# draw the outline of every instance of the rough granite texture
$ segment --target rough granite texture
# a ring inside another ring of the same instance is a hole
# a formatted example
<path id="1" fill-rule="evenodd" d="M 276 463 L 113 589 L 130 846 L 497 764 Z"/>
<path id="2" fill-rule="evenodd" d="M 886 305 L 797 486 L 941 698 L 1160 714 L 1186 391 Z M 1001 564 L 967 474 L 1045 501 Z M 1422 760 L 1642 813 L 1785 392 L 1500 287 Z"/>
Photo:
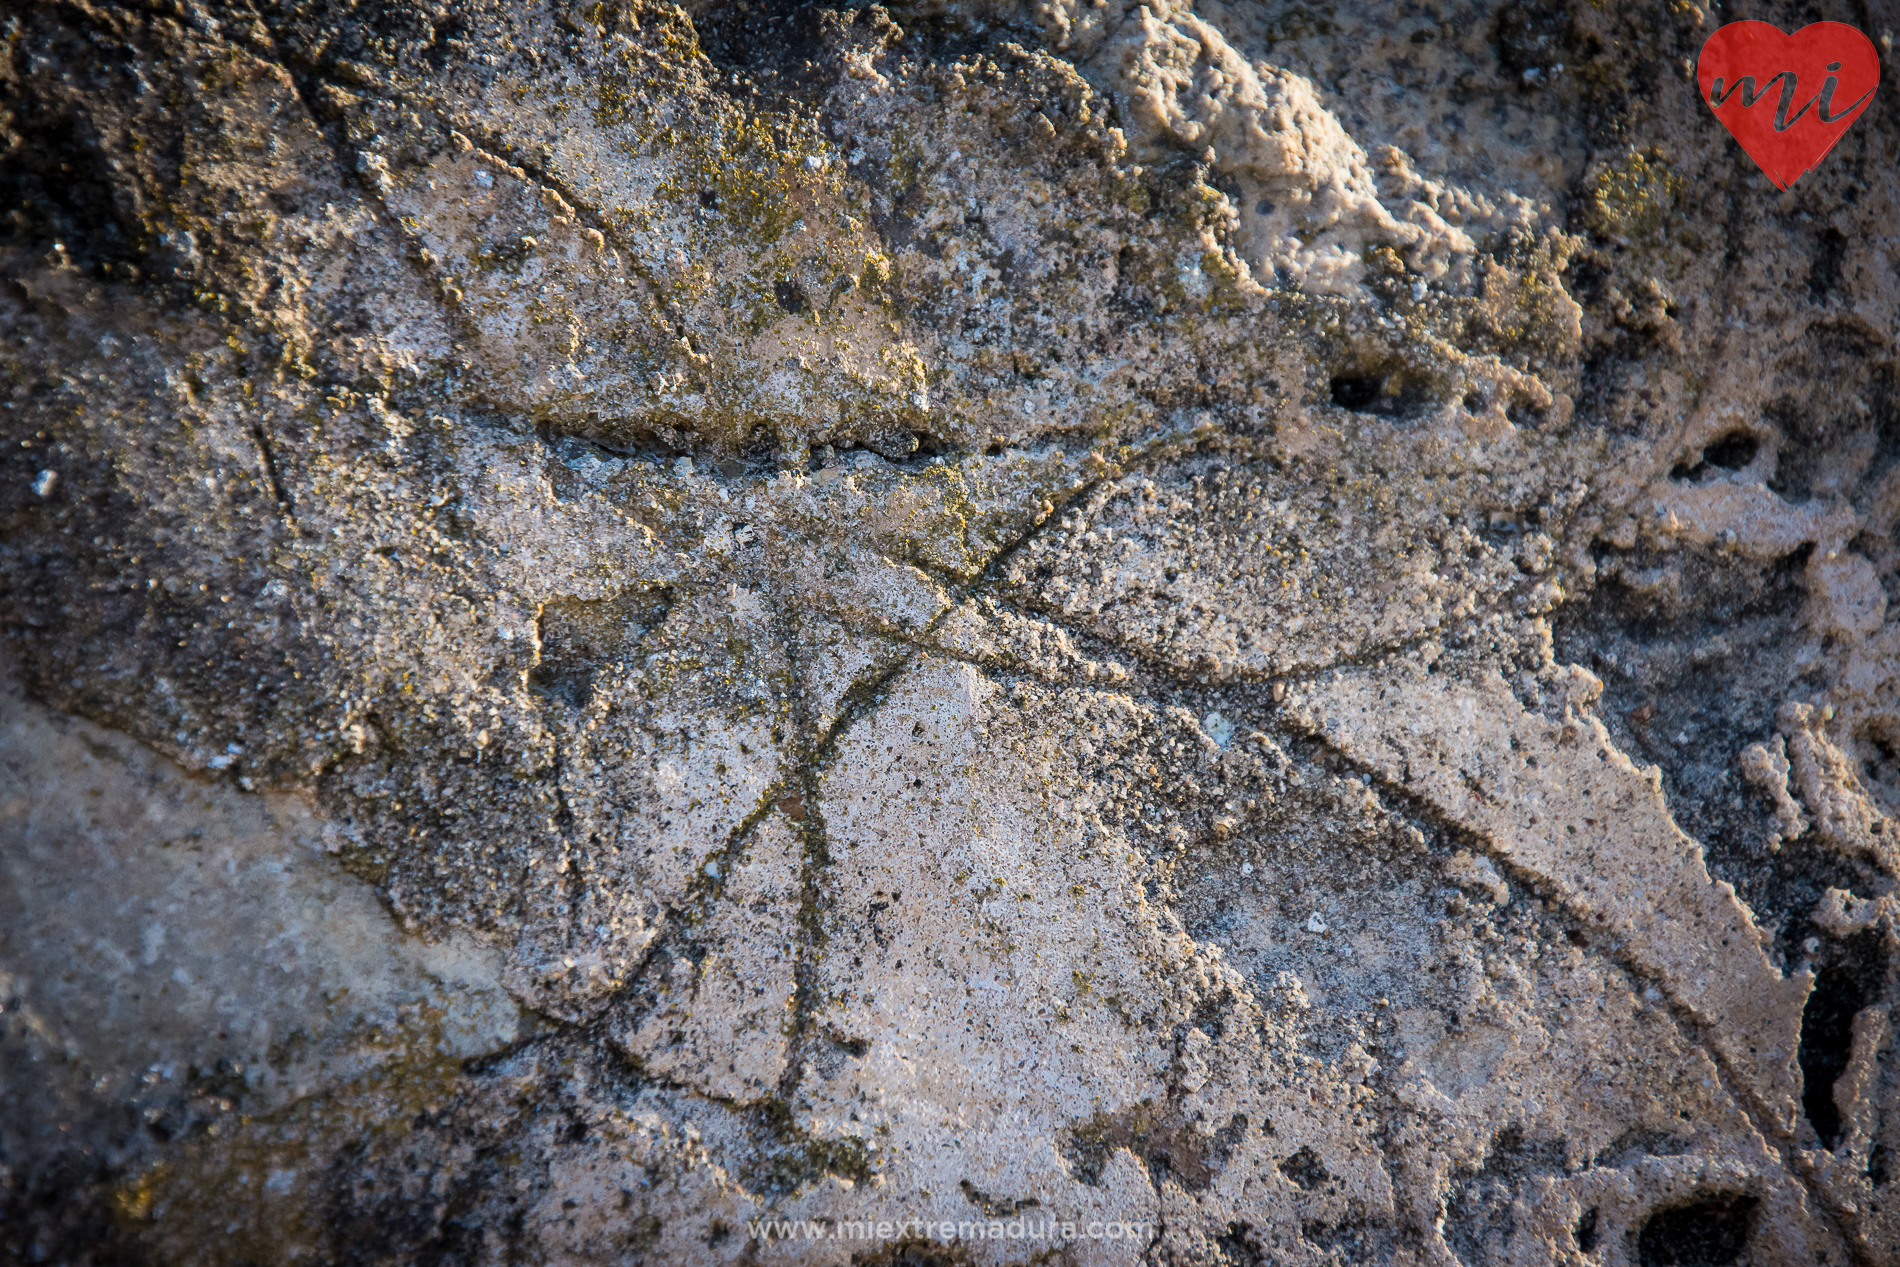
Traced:
<path id="1" fill-rule="evenodd" d="M 1900 1262 L 1900 1072 L 1890 1012 L 1900 940 L 1900 253 L 1900 96 L 1890 82 L 1816 173 L 1778 193 L 1696 99 L 1694 54 L 1723 20 L 1851 20 L 1891 59 L 1895 9 L 1649 0 L 1311 4 L 1098 0 L 692 3 L 15 0 L 0 18 L 0 1258 L 70 1264 L 936 1264 L 1859 1265 Z"/>

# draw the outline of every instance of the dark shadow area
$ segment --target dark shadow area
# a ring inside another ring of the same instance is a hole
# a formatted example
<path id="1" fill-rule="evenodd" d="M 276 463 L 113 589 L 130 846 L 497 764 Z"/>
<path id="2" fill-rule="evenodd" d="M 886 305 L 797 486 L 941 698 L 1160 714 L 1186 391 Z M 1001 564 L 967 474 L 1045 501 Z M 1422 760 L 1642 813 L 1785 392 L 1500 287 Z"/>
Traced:
<path id="1" fill-rule="evenodd" d="M 803 287 L 796 280 L 781 279 L 774 283 L 774 295 L 779 307 L 788 314 L 802 314 L 808 311 L 810 306 Z"/>
<path id="2" fill-rule="evenodd" d="M 1833 1086 L 1849 1065 L 1853 1018 L 1865 1005 L 1866 997 L 1854 975 L 1838 967 L 1831 967 L 1821 972 L 1803 1010 L 1798 1060 L 1803 1076 L 1803 1111 L 1828 1150 L 1837 1146 L 1842 1132 L 1840 1114 L 1833 1097 Z"/>
<path id="3" fill-rule="evenodd" d="M 1332 402 L 1339 407 L 1358 412 L 1370 412 L 1382 394 L 1383 380 L 1373 376 L 1348 375 L 1334 377 L 1329 385 Z"/>
<path id="4" fill-rule="evenodd" d="M 1579 1251 L 1587 1255 L 1593 1253 L 1599 1242 L 1598 1227 L 1599 1212 L 1596 1207 L 1592 1207 L 1583 1214 L 1574 1230 L 1574 1235 Z"/>
<path id="5" fill-rule="evenodd" d="M 1434 403 L 1419 375 L 1400 365 L 1388 362 L 1378 366 L 1356 366 L 1342 370 L 1329 380 L 1328 399 L 1335 406 L 1357 413 L 1392 419 L 1406 418 L 1423 412 Z"/>
<path id="6" fill-rule="evenodd" d="M 715 65 L 726 69 L 775 73 L 782 63 L 815 59 L 823 52 L 817 17 L 820 7 L 849 7 L 844 5 L 822 6 L 806 0 L 754 0 L 750 3 L 710 5 L 694 19 L 701 49 Z"/>
<path id="7" fill-rule="evenodd" d="M 1637 1259 L 1641 1267 L 1726 1267 L 1737 1262 L 1748 1242 L 1757 1201 L 1754 1197 L 1737 1194 L 1711 1195 L 1692 1204 L 1656 1212 L 1645 1223 L 1638 1236 Z"/>
<path id="8" fill-rule="evenodd" d="M 1803 1111 L 1827 1150 L 1835 1149 L 1845 1131 L 1833 1093 L 1835 1084 L 1846 1070 L 1852 1054 L 1853 1020 L 1859 1012 L 1879 999 L 1884 983 L 1884 956 L 1876 932 L 1870 931 L 1841 942 L 1829 961 L 1819 968 L 1815 984 L 1804 1007 L 1797 1060 L 1803 1075 Z"/>
<path id="9" fill-rule="evenodd" d="M 1282 1161 L 1279 1166 L 1281 1173 L 1302 1190 L 1313 1192 L 1331 1177 L 1310 1147 L 1303 1147 L 1291 1156 Z"/>
<path id="10" fill-rule="evenodd" d="M 1829 227 L 1822 232 L 1816 245 L 1808 277 L 1808 289 L 1811 300 L 1817 303 L 1824 303 L 1838 291 L 1849 240 L 1837 228 Z"/>
<path id="11" fill-rule="evenodd" d="M 1705 447 L 1698 461 L 1693 464 L 1687 462 L 1679 463 L 1670 470 L 1670 479 L 1680 482 L 1697 482 L 1708 476 L 1710 466 L 1731 472 L 1743 469 L 1755 460 L 1760 448 L 1760 440 L 1746 432 L 1736 431 L 1727 434 Z"/>

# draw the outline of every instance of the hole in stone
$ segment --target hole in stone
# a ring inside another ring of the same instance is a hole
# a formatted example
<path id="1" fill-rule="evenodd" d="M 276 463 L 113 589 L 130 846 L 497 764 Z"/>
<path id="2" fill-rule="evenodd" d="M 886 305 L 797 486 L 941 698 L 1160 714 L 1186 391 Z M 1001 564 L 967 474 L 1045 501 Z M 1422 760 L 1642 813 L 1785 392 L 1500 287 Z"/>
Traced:
<path id="1" fill-rule="evenodd" d="M 1329 380 L 1329 397 L 1335 406 L 1355 412 L 1396 419 L 1413 416 L 1433 404 L 1430 380 L 1403 363 L 1390 358 L 1351 361 Z"/>
<path id="2" fill-rule="evenodd" d="M 1330 384 L 1331 399 L 1336 406 L 1357 412 L 1368 412 L 1382 395 L 1383 381 L 1378 377 L 1351 375 L 1334 377 Z"/>
<path id="3" fill-rule="evenodd" d="M 1754 435 L 1738 431 L 1726 435 L 1706 446 L 1698 461 L 1692 465 L 1687 462 L 1678 463 L 1670 470 L 1670 478 L 1678 482 L 1697 482 L 1707 475 L 1711 466 L 1731 471 L 1741 470 L 1751 463 L 1759 451 L 1760 442 Z"/>
<path id="4" fill-rule="evenodd" d="M 700 45 L 710 61 L 752 87 L 755 77 L 769 84 L 822 54 L 818 22 L 814 20 L 818 7 L 807 0 L 755 0 L 747 4 L 712 5 L 695 15 L 694 26 Z"/>
<path id="5" fill-rule="evenodd" d="M 1315 1189 L 1331 1177 L 1310 1147 L 1304 1147 L 1280 1163 L 1279 1169 L 1293 1183 L 1304 1190 L 1310 1191 Z"/>
<path id="6" fill-rule="evenodd" d="M 801 314 L 808 310 L 809 304 L 803 288 L 796 280 L 782 279 L 774 283 L 774 292 L 777 303 L 786 313 Z"/>
<path id="7" fill-rule="evenodd" d="M 1520 396 L 1513 399 L 1506 411 L 1507 418 L 1514 426 L 1538 426 L 1547 420 L 1549 410 L 1526 396 Z"/>
<path id="8" fill-rule="evenodd" d="M 1833 1096 L 1834 1084 L 1845 1071 L 1851 1054 L 1852 1019 L 1866 1004 L 1865 989 L 1857 975 L 1838 965 L 1822 969 L 1804 1008 L 1798 1058 L 1803 1077 L 1803 1110 L 1825 1147 L 1831 1151 L 1838 1143 L 1843 1130 L 1839 1112 Z"/>
<path id="9" fill-rule="evenodd" d="M 1638 1236 L 1638 1262 L 1641 1267 L 1725 1267 L 1736 1262 L 1747 1244 L 1757 1200 L 1753 1197 L 1740 1194 L 1714 1194 L 1687 1205 L 1656 1212 L 1649 1217 Z"/>
<path id="10" fill-rule="evenodd" d="M 1599 1213 L 1597 1207 L 1592 1207 L 1581 1217 L 1575 1229 L 1574 1233 L 1580 1253 L 1589 1254 L 1593 1252 L 1598 1242 L 1598 1221 Z"/>
<path id="11" fill-rule="evenodd" d="M 1727 470 L 1739 470 L 1750 464 L 1758 453 L 1760 445 L 1758 438 L 1744 432 L 1734 432 L 1723 437 L 1704 449 L 1704 461 Z"/>

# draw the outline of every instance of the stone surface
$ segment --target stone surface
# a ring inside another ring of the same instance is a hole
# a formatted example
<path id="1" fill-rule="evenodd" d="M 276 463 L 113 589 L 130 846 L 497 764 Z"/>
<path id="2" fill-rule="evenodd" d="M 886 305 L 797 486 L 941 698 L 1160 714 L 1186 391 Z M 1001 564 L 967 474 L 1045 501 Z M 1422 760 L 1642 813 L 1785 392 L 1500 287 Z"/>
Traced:
<path id="1" fill-rule="evenodd" d="M 0 1244 L 24 1261 L 103 1262 L 1882 1264 L 1900 1253 L 1900 1077 L 1892 1050 L 1900 796 L 1900 301 L 1896 108 L 1880 95 L 1816 173 L 1778 193 L 1695 98 L 1694 53 L 1722 20 L 1808 21 L 1772 6 L 922 0 L 882 6 L 488 0 L 467 6 L 217 3 L 19 5 L 0 55 L 0 614 L 7 668 L 0 714 Z M 1896 14 L 1857 16 L 1889 59 Z"/>

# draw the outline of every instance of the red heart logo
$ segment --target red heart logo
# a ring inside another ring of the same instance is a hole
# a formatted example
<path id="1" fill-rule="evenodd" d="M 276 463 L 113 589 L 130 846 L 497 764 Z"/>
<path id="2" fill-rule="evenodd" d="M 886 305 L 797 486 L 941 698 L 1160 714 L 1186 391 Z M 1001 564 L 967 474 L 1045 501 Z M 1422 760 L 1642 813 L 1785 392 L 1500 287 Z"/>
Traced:
<path id="1" fill-rule="evenodd" d="M 1763 21 L 1739 21 L 1722 26 L 1707 39 L 1698 58 L 1698 81 L 1702 95 L 1721 122 L 1778 187 L 1785 190 L 1818 164 L 1870 102 L 1880 76 L 1879 58 L 1872 42 L 1859 30 L 1838 22 L 1813 23 L 1790 35 Z"/>

